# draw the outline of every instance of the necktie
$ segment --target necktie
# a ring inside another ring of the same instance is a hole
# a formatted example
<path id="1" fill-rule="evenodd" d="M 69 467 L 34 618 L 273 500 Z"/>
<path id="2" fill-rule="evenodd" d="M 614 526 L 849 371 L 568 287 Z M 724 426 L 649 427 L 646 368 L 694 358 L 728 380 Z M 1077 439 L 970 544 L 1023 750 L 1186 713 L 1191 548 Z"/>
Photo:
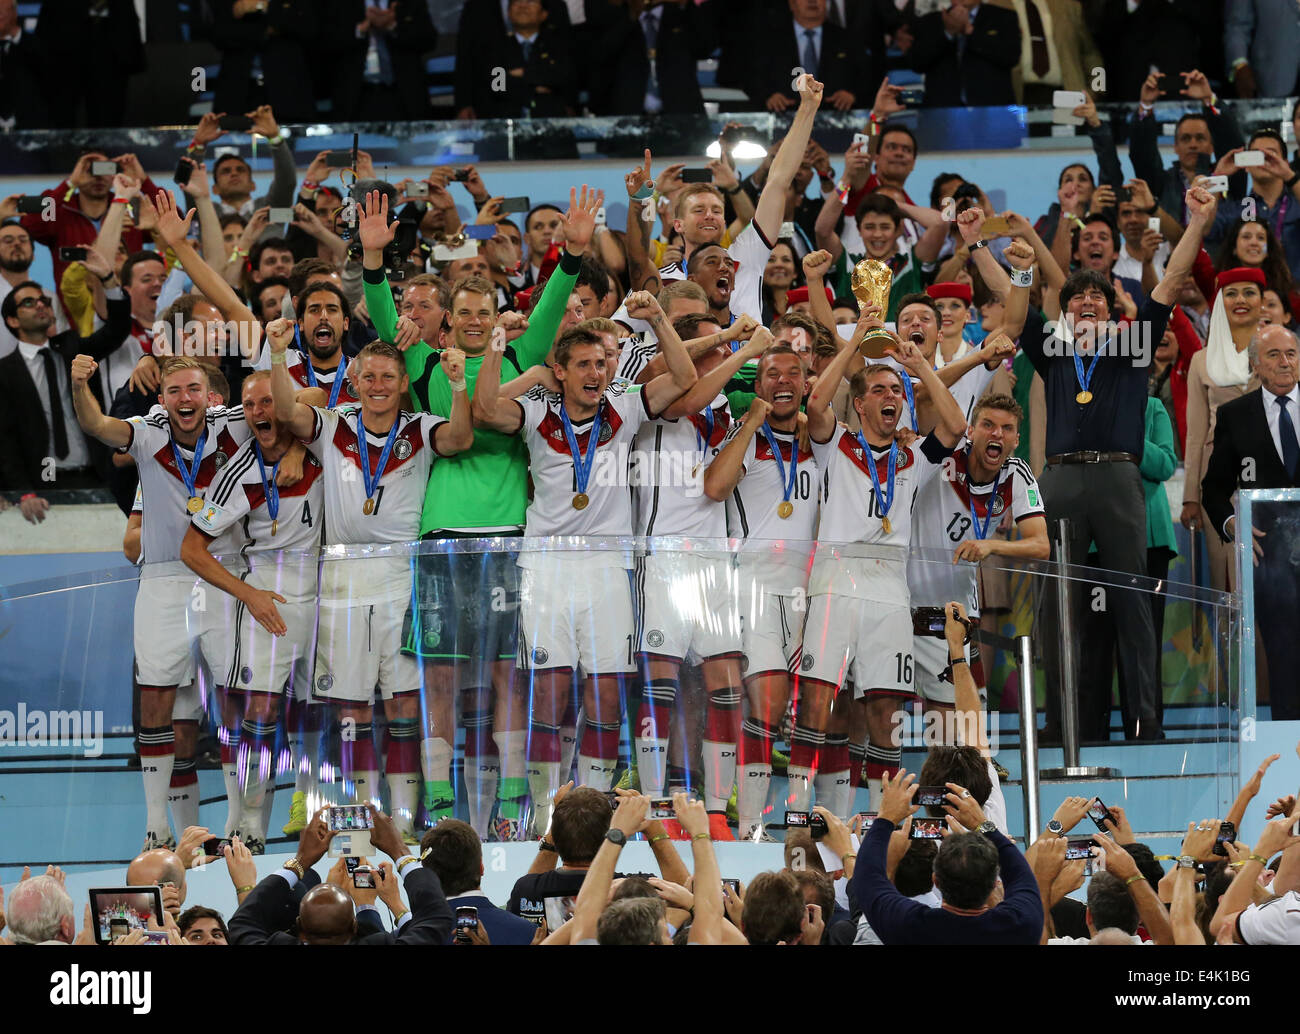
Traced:
<path id="1" fill-rule="evenodd" d="M 1035 0 L 1025 0 L 1025 9 L 1031 44 L 1031 64 L 1034 74 L 1040 78 L 1049 73 L 1050 61 L 1043 20 Z"/>
<path id="2" fill-rule="evenodd" d="M 57 367 L 58 361 L 47 346 L 42 349 L 50 408 L 50 420 L 52 427 L 56 458 L 63 459 L 67 456 L 69 451 L 64 413 Z"/>
<path id="3" fill-rule="evenodd" d="M 1278 396 L 1276 400 L 1279 407 L 1279 433 L 1283 463 L 1291 479 L 1295 479 L 1300 462 L 1300 444 L 1297 439 L 1296 429 L 1287 407 L 1290 400 L 1288 396 Z"/>
<path id="4" fill-rule="evenodd" d="M 801 62 L 805 72 L 816 75 L 818 66 L 817 51 L 814 43 L 815 33 L 810 29 L 805 29 L 803 33 L 805 40 Z"/>
<path id="5" fill-rule="evenodd" d="M 522 54 L 523 56 L 523 62 L 526 67 L 530 59 L 534 44 L 532 40 L 521 41 Z"/>

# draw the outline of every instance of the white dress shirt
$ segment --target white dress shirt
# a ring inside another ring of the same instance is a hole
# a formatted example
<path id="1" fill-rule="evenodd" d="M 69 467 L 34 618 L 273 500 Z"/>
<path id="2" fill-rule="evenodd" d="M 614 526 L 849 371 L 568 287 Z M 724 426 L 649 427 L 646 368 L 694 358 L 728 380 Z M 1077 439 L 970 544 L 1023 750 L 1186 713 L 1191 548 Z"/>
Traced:
<path id="1" fill-rule="evenodd" d="M 68 443 L 68 452 L 65 458 L 56 460 L 56 469 L 70 469 L 86 467 L 90 465 L 88 448 L 75 416 L 66 365 L 61 355 L 54 353 L 55 367 L 58 380 L 57 388 L 62 399 L 63 417 Z M 48 435 L 47 456 L 55 456 L 54 437 L 48 384 L 44 357 L 49 345 L 35 345 L 20 341 L 17 347 L 26 365 L 41 402 L 47 423 Z"/>
<path id="2" fill-rule="evenodd" d="M 1265 388 L 1261 388 L 1261 396 L 1270 435 L 1280 461 L 1283 457 L 1280 430 L 1280 407 L 1276 401 L 1279 396 Z M 1287 395 L 1290 401 L 1286 408 L 1291 417 L 1292 423 L 1297 430 L 1297 435 L 1300 436 L 1300 385 L 1293 387 Z"/>

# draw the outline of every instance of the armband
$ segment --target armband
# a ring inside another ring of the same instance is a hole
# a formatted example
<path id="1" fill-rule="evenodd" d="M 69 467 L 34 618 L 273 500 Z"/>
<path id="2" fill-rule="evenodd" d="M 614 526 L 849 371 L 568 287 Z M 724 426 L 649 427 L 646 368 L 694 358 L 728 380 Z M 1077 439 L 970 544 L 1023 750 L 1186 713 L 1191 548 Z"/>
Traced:
<path id="1" fill-rule="evenodd" d="M 287 351 L 275 352 L 277 351 L 271 351 L 269 361 L 271 365 L 285 365 L 287 361 Z"/>
<path id="2" fill-rule="evenodd" d="M 247 885 L 236 888 L 236 894 L 241 895 L 250 892 L 254 889 L 254 885 Z"/>
<path id="3" fill-rule="evenodd" d="M 1300 173 L 1293 171 L 1292 176 L 1283 182 L 1284 189 L 1290 190 L 1300 178 Z"/>
<path id="4" fill-rule="evenodd" d="M 631 200 L 643 201 L 652 197 L 655 193 L 653 185 L 649 183 L 643 185 L 635 193 L 631 195 Z"/>
<path id="5" fill-rule="evenodd" d="M 724 195 L 733 196 L 737 194 L 741 191 L 742 187 L 739 185 L 731 189 L 723 188 L 718 188 Z"/>
<path id="6" fill-rule="evenodd" d="M 457 381 L 449 381 L 449 384 L 453 393 L 459 392 L 463 392 L 467 390 L 467 382 L 465 378 L 463 378 Z"/>
<path id="7" fill-rule="evenodd" d="M 542 838 L 538 843 L 539 851 L 558 853 L 557 848 L 551 843 Z"/>
<path id="8" fill-rule="evenodd" d="M 988 241 L 981 239 L 968 246 L 968 252 L 972 254 L 976 251 L 988 247 Z"/>
<path id="9" fill-rule="evenodd" d="M 309 190 L 314 191 L 318 190 L 321 185 L 317 182 L 305 179 L 302 186 L 303 191 Z"/>
<path id="10" fill-rule="evenodd" d="M 295 856 L 286 862 L 282 867 L 292 872 L 301 880 L 305 877 L 305 870 L 300 860 Z"/>
<path id="11" fill-rule="evenodd" d="M 409 865 L 418 863 L 420 861 L 414 856 L 409 854 L 396 861 L 395 866 L 399 874 L 404 874 L 405 868 Z"/>
<path id="12" fill-rule="evenodd" d="M 1010 279 L 1013 286 L 1024 288 L 1028 288 L 1032 286 L 1033 282 L 1033 269 L 1023 270 L 1014 269 L 1010 271 Z"/>
<path id="13" fill-rule="evenodd" d="M 1145 875 L 1138 873 L 1126 879 L 1125 884 L 1126 887 L 1130 886 L 1137 881 L 1145 879 Z"/>
<path id="14" fill-rule="evenodd" d="M 29 499 L 36 498 L 38 493 L 32 492 L 24 494 L 20 497 L 20 502 L 24 502 Z"/>
<path id="15" fill-rule="evenodd" d="M 1268 859 L 1258 854 L 1251 854 L 1248 860 L 1258 862 L 1261 866 L 1268 867 Z"/>
<path id="16" fill-rule="evenodd" d="M 275 136 L 267 138 L 269 143 L 273 146 L 277 145 L 283 142 L 284 138 L 283 133 L 279 132 Z"/>
<path id="17" fill-rule="evenodd" d="M 124 197 L 118 197 L 114 196 L 112 203 L 115 204 L 120 203 L 129 205 L 131 199 Z"/>

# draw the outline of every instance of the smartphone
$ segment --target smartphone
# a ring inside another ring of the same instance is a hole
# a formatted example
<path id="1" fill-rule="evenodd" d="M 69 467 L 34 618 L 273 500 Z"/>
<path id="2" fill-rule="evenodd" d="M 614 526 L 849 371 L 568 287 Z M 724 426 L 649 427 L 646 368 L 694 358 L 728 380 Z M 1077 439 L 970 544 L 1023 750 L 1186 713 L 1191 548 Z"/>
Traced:
<path id="1" fill-rule="evenodd" d="M 223 129 L 230 132 L 241 132 L 245 133 L 251 131 L 252 127 L 252 121 L 247 115 L 227 115 L 222 117 L 221 124 Z"/>
<path id="2" fill-rule="evenodd" d="M 91 163 L 91 175 L 96 176 L 113 176 L 121 169 L 117 163 L 109 161 L 95 161 Z"/>
<path id="3" fill-rule="evenodd" d="M 740 895 L 740 882 L 738 879 L 730 878 L 723 878 L 721 881 L 724 887 L 730 887 L 734 893 L 738 896 Z"/>
<path id="4" fill-rule="evenodd" d="M 478 931 L 479 927 L 478 909 L 474 906 L 457 906 L 455 916 L 455 936 L 458 941 L 468 941 L 468 931 Z"/>
<path id="5" fill-rule="evenodd" d="M 706 167 L 702 168 L 684 168 L 681 173 L 680 177 L 683 183 L 712 183 L 713 179 L 712 171 Z"/>
<path id="6" fill-rule="evenodd" d="M 413 181 L 407 186 L 406 196 L 412 198 L 427 198 L 429 195 L 429 185 L 427 181 Z"/>
<path id="7" fill-rule="evenodd" d="M 468 168 L 462 166 L 454 169 L 452 176 L 452 182 L 467 182 L 470 174 Z"/>
<path id="8" fill-rule="evenodd" d="M 1234 163 L 1238 168 L 1242 168 L 1263 166 L 1266 160 L 1264 152 L 1260 150 L 1243 150 L 1234 156 Z"/>
<path id="9" fill-rule="evenodd" d="M 122 935 L 133 929 L 147 929 L 148 921 L 151 916 L 160 927 L 164 921 L 160 886 L 129 886 L 113 888 L 90 888 L 89 895 L 91 913 L 94 918 L 94 933 L 97 944 L 110 944 L 113 937 Z"/>
<path id="10" fill-rule="evenodd" d="M 72 246 L 63 246 L 59 248 L 59 260 L 65 262 L 84 261 L 89 251 L 88 247 Z"/>
<path id="11" fill-rule="evenodd" d="M 667 797 L 663 798 L 656 798 L 651 800 L 648 813 L 648 818 L 661 820 L 666 819 L 672 819 L 676 817 L 672 798 Z"/>
<path id="12" fill-rule="evenodd" d="M 521 213 L 529 211 L 531 206 L 529 197 L 523 196 L 518 197 L 512 197 L 503 199 L 499 206 L 499 211 L 504 214 L 507 213 Z"/>
<path id="13" fill-rule="evenodd" d="M 142 945 L 166 945 L 171 944 L 167 930 L 149 931 L 144 931 Z"/>
<path id="14" fill-rule="evenodd" d="M 349 856 L 344 858 L 346 870 L 349 874 L 353 873 L 359 866 L 360 862 L 360 858 L 355 856 Z"/>
<path id="15" fill-rule="evenodd" d="M 476 242 L 470 241 L 465 244 L 454 248 L 443 245 L 435 245 L 432 254 L 434 261 L 443 263 L 476 257 L 478 253 Z"/>
<path id="16" fill-rule="evenodd" d="M 292 221 L 295 217 L 293 207 L 273 207 L 269 209 L 268 217 L 269 223 L 287 223 Z"/>
<path id="17" fill-rule="evenodd" d="M 352 165 L 352 152 L 349 150 L 332 150 L 327 152 L 326 157 L 326 163 L 328 167 L 335 168 L 350 168 Z"/>
<path id="18" fill-rule="evenodd" d="M 1220 823 L 1219 831 L 1216 837 L 1216 841 L 1213 852 L 1216 856 L 1226 857 L 1227 853 L 1225 843 L 1235 842 L 1236 834 L 1236 828 L 1234 823 L 1225 820 Z"/>
<path id="19" fill-rule="evenodd" d="M 866 812 L 860 814 L 859 836 L 863 836 L 877 817 L 877 813 Z"/>
<path id="20" fill-rule="evenodd" d="M 1074 114 L 1072 109 L 1066 108 L 1054 107 L 1052 113 L 1052 124 L 1057 125 L 1075 126 L 1083 124 L 1084 120 L 1083 118 Z"/>
<path id="21" fill-rule="evenodd" d="M 376 884 L 374 871 L 368 867 L 359 867 L 352 871 L 353 884 L 356 889 L 375 889 Z"/>
<path id="22" fill-rule="evenodd" d="M 1054 108 L 1063 109 L 1073 109 L 1087 103 L 1087 97 L 1083 91 L 1057 90 L 1053 92 L 1052 103 Z"/>
<path id="23" fill-rule="evenodd" d="M 42 195 L 25 195 L 18 198 L 16 204 L 16 209 L 19 214 L 38 214 L 43 210 L 44 198 Z"/>
<path id="24" fill-rule="evenodd" d="M 948 804 L 946 796 L 950 792 L 946 786 L 923 786 L 918 788 L 913 803 L 923 806 L 942 806 Z"/>
<path id="25" fill-rule="evenodd" d="M 923 817 L 918 815 L 912 817 L 912 823 L 908 839 L 942 840 L 946 819 L 941 818 Z"/>
<path id="26" fill-rule="evenodd" d="M 335 805 L 329 807 L 327 818 L 328 828 L 330 832 L 365 830 L 373 829 L 373 820 L 368 805 Z"/>
<path id="27" fill-rule="evenodd" d="M 220 838 L 212 837 L 205 841 L 202 847 L 203 855 L 209 857 L 214 857 L 219 858 L 223 857 L 222 849 L 232 844 L 230 838 Z"/>
<path id="28" fill-rule="evenodd" d="M 464 228 L 463 232 L 465 237 L 470 240 L 481 241 L 490 240 L 496 235 L 497 231 L 495 227 L 491 225 L 469 225 Z"/>
<path id="29" fill-rule="evenodd" d="M 1159 217 L 1149 217 L 1147 224 L 1149 230 L 1156 232 L 1161 232 L 1161 222 Z"/>
<path id="30" fill-rule="evenodd" d="M 547 926 L 552 932 L 556 930 L 571 918 L 576 906 L 576 895 L 571 896 L 559 896 L 547 897 L 543 899 L 544 913 Z"/>
<path id="31" fill-rule="evenodd" d="M 174 182 L 181 186 L 187 185 L 194 170 L 194 165 L 192 161 L 186 158 L 181 158 L 178 162 L 173 178 Z"/>
<path id="32" fill-rule="evenodd" d="M 1109 833 L 1110 831 L 1105 824 L 1106 819 L 1116 823 L 1115 818 L 1099 798 L 1094 799 L 1088 810 L 1088 816 L 1102 833 Z"/>
<path id="33" fill-rule="evenodd" d="M 1132 199 L 1132 192 L 1130 187 L 1123 186 L 1117 189 L 1117 201 L 1123 203 L 1131 203 Z"/>
<path id="34" fill-rule="evenodd" d="M 785 824 L 787 828 L 805 828 L 809 826 L 810 813 L 799 811 L 785 811 Z"/>
<path id="35" fill-rule="evenodd" d="M 1066 860 L 1071 860 L 1091 858 L 1096 845 L 1090 838 L 1084 839 L 1071 838 L 1067 841 Z"/>
<path id="36" fill-rule="evenodd" d="M 861 150 L 865 150 L 869 147 L 871 138 L 869 134 L 856 133 L 853 138 L 853 145 L 858 146 Z"/>
<path id="37" fill-rule="evenodd" d="M 1211 193 L 1221 193 L 1226 195 L 1228 188 L 1228 176 L 1207 176 L 1200 185 L 1206 190 Z"/>

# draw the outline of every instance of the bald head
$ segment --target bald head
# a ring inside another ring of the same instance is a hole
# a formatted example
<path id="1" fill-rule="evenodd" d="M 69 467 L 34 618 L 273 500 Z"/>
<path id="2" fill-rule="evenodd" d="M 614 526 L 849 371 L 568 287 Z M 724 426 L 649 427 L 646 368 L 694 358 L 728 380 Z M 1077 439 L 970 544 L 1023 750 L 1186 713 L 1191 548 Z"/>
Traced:
<path id="1" fill-rule="evenodd" d="M 7 898 L 6 923 L 8 935 L 18 944 L 37 944 L 47 941 L 60 941 L 71 944 L 76 936 L 72 900 L 60 882 L 53 877 L 43 875 L 20 882 Z"/>
<path id="2" fill-rule="evenodd" d="M 1120 929 L 1115 927 L 1110 927 L 1097 932 L 1090 941 L 1092 945 L 1122 945 L 1127 946 L 1133 943 L 1131 936 Z"/>
<path id="3" fill-rule="evenodd" d="M 301 902 L 299 914 L 299 932 L 304 943 L 315 945 L 341 945 L 350 942 L 356 931 L 355 911 L 352 900 L 343 890 L 332 884 L 319 884 L 306 894 Z"/>
<path id="4" fill-rule="evenodd" d="M 127 871 L 127 885 L 132 886 L 151 886 L 169 883 L 175 885 L 179 898 L 178 906 L 184 904 L 186 892 L 185 875 L 185 867 L 179 856 L 172 851 L 164 848 L 159 848 L 139 854 L 130 864 Z"/>

